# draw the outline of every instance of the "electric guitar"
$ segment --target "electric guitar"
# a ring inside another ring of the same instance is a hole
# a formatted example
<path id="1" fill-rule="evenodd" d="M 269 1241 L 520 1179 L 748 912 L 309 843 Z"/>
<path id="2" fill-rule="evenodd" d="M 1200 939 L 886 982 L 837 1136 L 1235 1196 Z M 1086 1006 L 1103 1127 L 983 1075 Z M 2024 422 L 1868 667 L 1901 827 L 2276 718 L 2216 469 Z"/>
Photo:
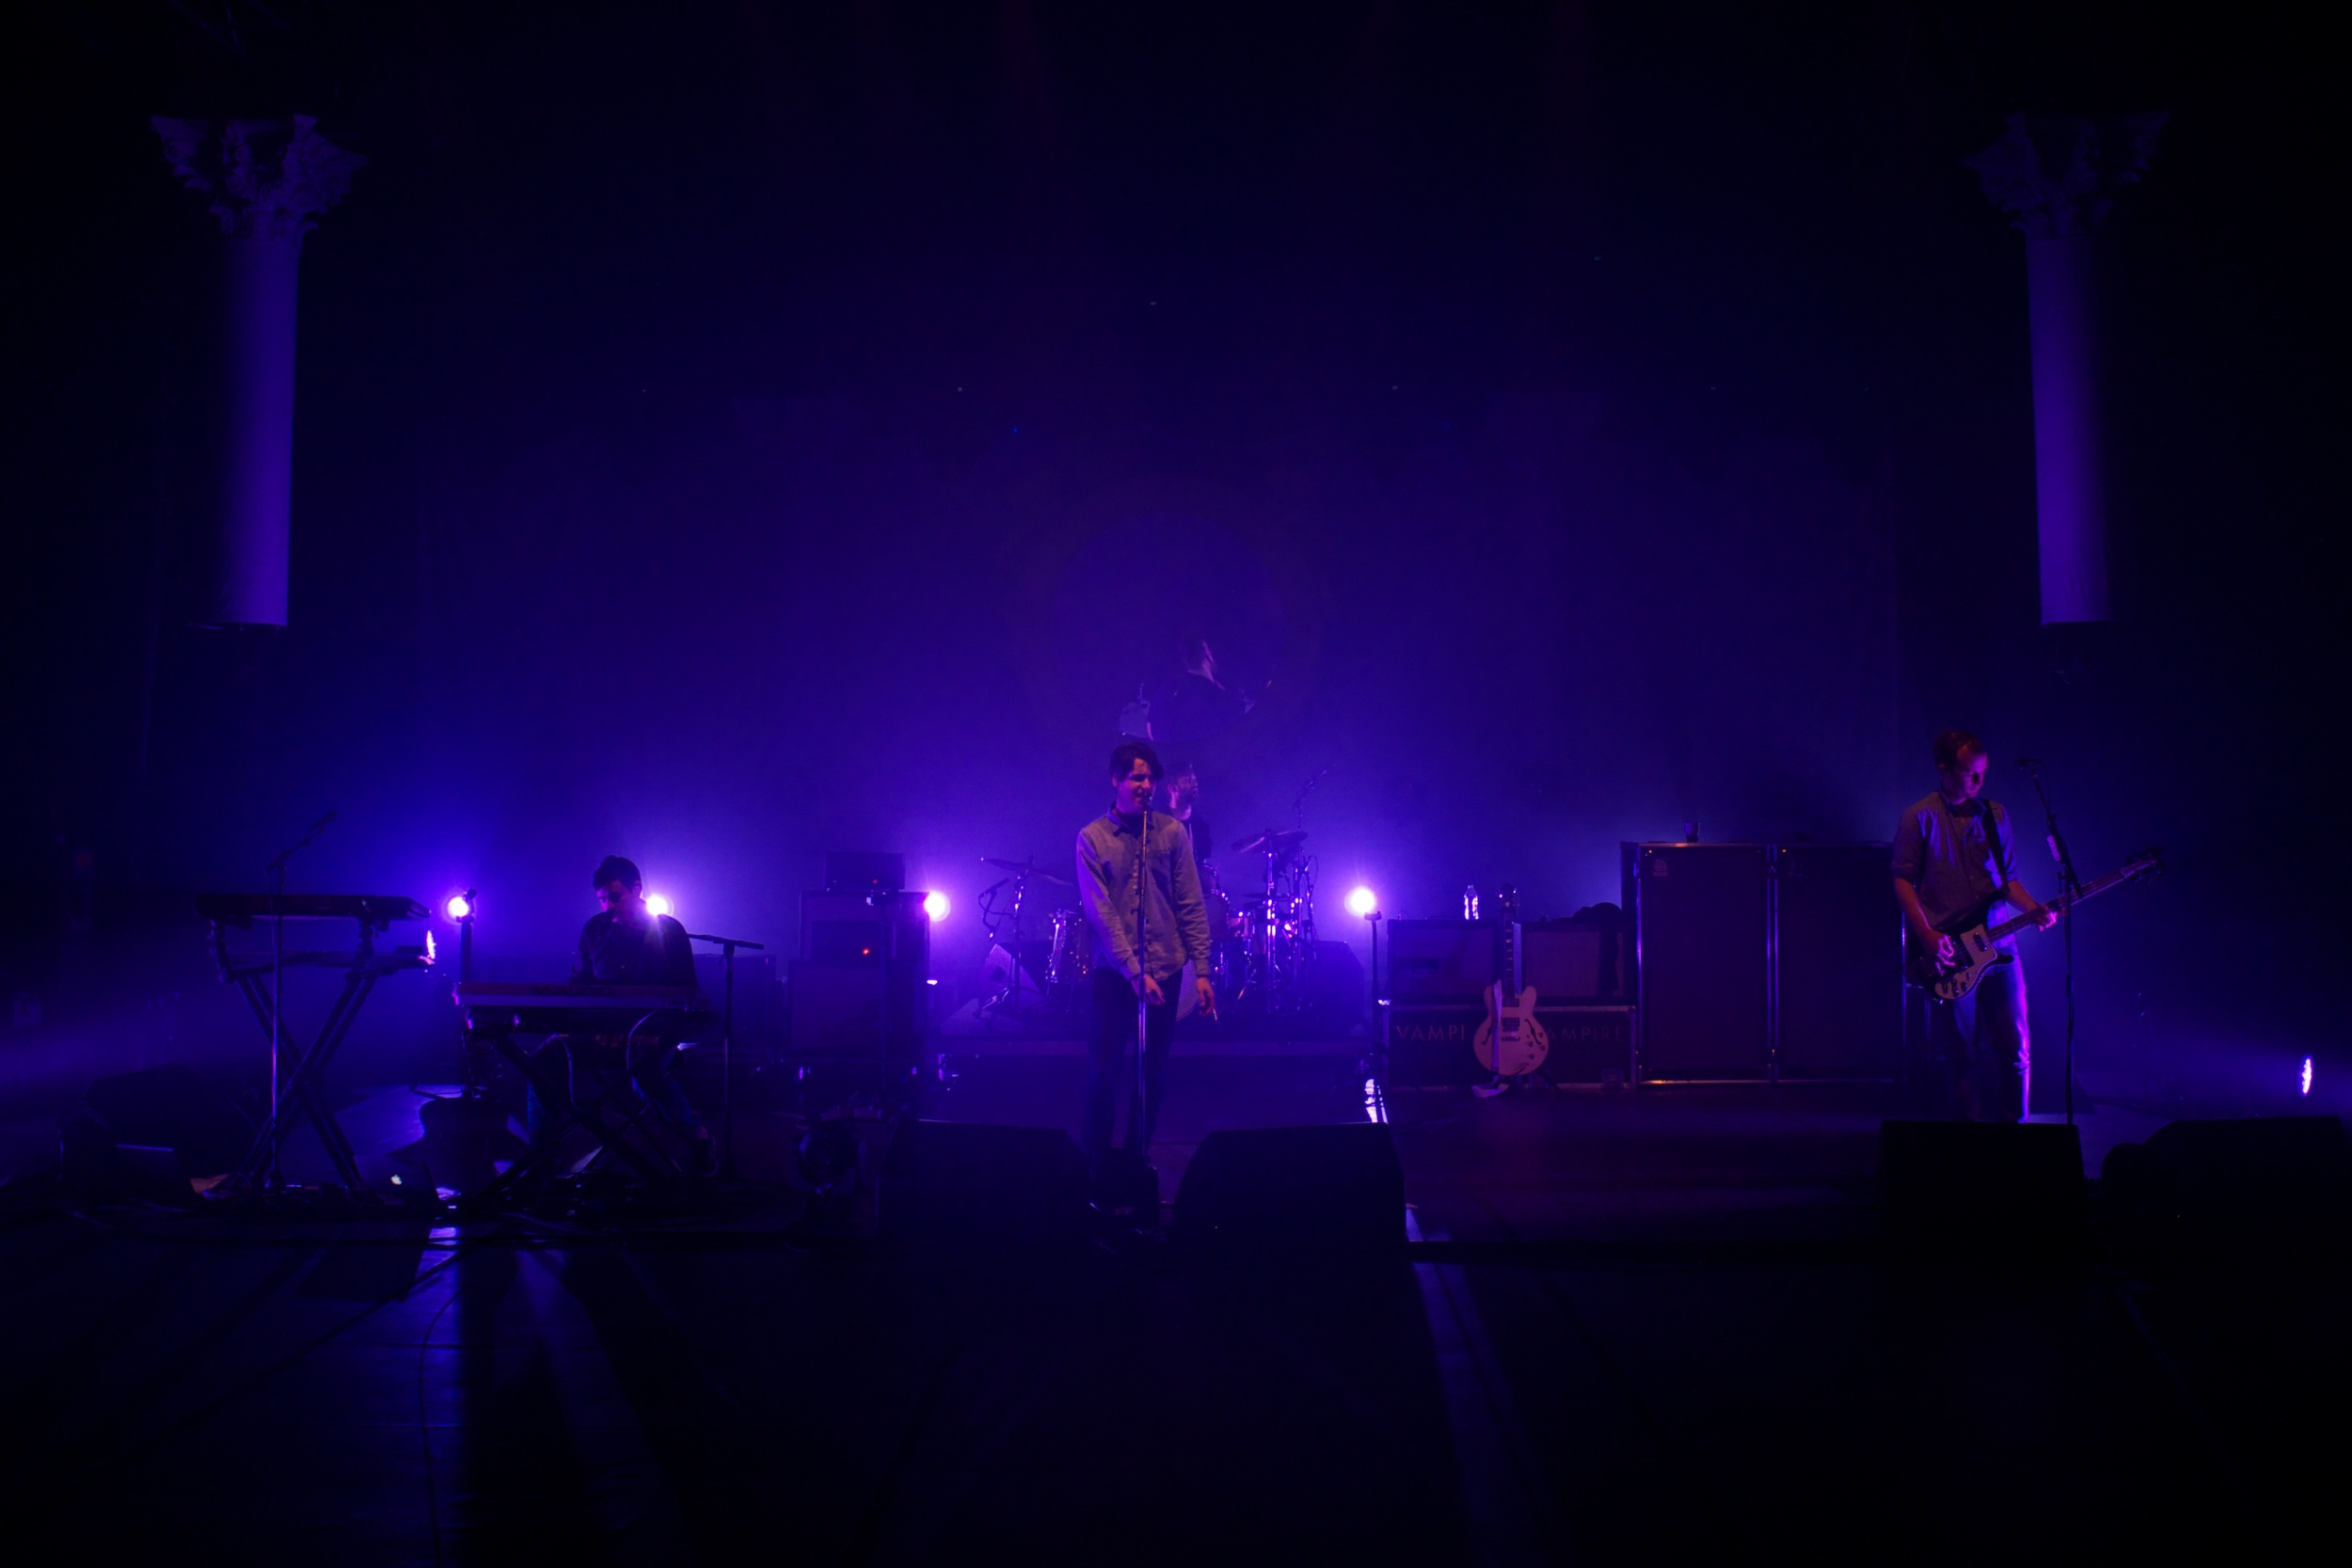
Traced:
<path id="1" fill-rule="evenodd" d="M 1907 937 L 1907 970 L 1912 982 L 1930 990 L 1938 1001 L 1954 1002 L 1969 995 L 1988 970 L 2013 962 L 2012 957 L 1995 945 L 2008 936 L 2036 925 L 2036 915 L 2022 913 L 1989 928 L 1985 923 L 1989 905 L 1966 912 L 1937 928 L 1954 941 L 1954 953 L 1948 960 L 1940 958 L 1935 949 Z M 2063 916 L 2079 903 L 2107 890 L 2163 870 L 2161 849 L 2152 847 L 2129 859 L 2122 868 L 2083 885 L 2078 891 L 2051 899 L 2044 907 Z"/>
<path id="2" fill-rule="evenodd" d="M 1502 977 L 1487 989 L 1486 1013 L 1471 1041 L 1477 1060 L 1500 1080 L 1515 1078 L 1538 1070 L 1549 1054 L 1549 1037 L 1535 1015 L 1538 992 L 1530 986 L 1513 996 L 1506 987 L 1517 967 L 1513 933 L 1517 927 L 1516 890 L 1507 884 L 1498 889 L 1497 905 L 1502 923 Z"/>

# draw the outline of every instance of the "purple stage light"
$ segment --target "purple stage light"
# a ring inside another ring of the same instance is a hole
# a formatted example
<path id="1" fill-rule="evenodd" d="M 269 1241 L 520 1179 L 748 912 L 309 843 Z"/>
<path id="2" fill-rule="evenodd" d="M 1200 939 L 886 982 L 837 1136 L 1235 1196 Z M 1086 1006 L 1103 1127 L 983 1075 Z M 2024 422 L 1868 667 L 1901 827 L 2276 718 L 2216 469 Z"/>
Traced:
<path id="1" fill-rule="evenodd" d="M 1350 914 L 1359 917 L 1368 917 L 1379 909 L 1379 901 L 1375 892 L 1368 887 L 1359 886 L 1346 895 L 1345 907 Z"/>
<path id="2" fill-rule="evenodd" d="M 933 891 L 926 894 L 922 901 L 923 910 L 930 920 L 935 924 L 945 920 L 949 911 L 949 899 L 942 893 Z"/>
<path id="3" fill-rule="evenodd" d="M 444 904 L 445 913 L 452 922 L 462 922 L 470 918 L 475 912 L 472 898 L 466 893 L 457 893 L 450 895 Z"/>
<path id="4" fill-rule="evenodd" d="M 2308 1098 L 2312 1091 L 2313 1080 L 2313 1059 L 2308 1056 L 2301 1063 L 2299 1078 L 2299 1094 Z"/>
<path id="5" fill-rule="evenodd" d="M 648 911 L 656 917 L 668 916 L 674 912 L 672 903 L 665 895 L 656 894 L 647 895 L 645 901 Z"/>

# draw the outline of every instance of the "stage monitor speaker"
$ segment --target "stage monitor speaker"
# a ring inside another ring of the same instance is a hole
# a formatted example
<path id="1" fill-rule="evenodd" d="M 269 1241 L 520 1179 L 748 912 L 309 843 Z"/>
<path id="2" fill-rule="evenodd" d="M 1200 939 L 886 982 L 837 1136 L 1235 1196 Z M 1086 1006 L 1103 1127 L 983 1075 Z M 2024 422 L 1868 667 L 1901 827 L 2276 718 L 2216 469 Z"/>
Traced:
<path id="1" fill-rule="evenodd" d="M 2086 1190 L 2078 1130 L 2060 1123 L 1989 1123 L 1889 1120 L 1881 1126 L 1880 1174 L 1887 1239 L 1905 1252 L 1931 1257 L 1938 1253 L 2057 1256 L 2079 1246 L 2085 1229 Z"/>
<path id="2" fill-rule="evenodd" d="M 1489 1081 L 1492 1073 L 1477 1065 L 1472 1044 L 1476 1030 L 1486 1015 L 1483 1005 L 1458 1002 L 1442 1004 L 1392 1004 L 1383 1009 L 1385 1063 L 1380 1079 L 1388 1088 L 1420 1088 L 1467 1085 Z"/>
<path id="3" fill-rule="evenodd" d="M 1769 1006 L 1770 859 L 1764 845 L 1623 844 L 1624 896 L 1634 922 L 1640 1074 L 1644 1081 L 1762 1081 L 1769 1076 Z"/>
<path id="4" fill-rule="evenodd" d="M 879 1195 L 880 1223 L 885 1231 L 950 1243 L 1041 1244 L 1076 1238 L 1086 1203 L 1084 1157 L 1067 1133 L 1058 1129 L 914 1120 L 896 1132 L 883 1161 Z"/>
<path id="5" fill-rule="evenodd" d="M 1550 1006 L 1540 995 L 1535 1018 L 1548 1037 L 1549 1050 L 1541 1071 L 1554 1083 L 1624 1086 L 1631 1082 L 1634 1069 L 1634 1014 L 1631 1006 Z"/>
<path id="6" fill-rule="evenodd" d="M 796 1057 L 875 1059 L 882 1007 L 882 973 L 871 964 L 841 964 L 802 959 L 789 965 L 787 1051 Z M 893 974 L 890 990 L 890 1059 L 899 1062 L 914 1061 L 930 1030 L 930 988 L 919 975 Z"/>
<path id="7" fill-rule="evenodd" d="M 1395 919 L 1388 922 L 1390 994 L 1398 1003 L 1453 1002 L 1477 998 L 1494 984 L 1500 974 L 1502 922 L 1488 921 Z"/>
<path id="8" fill-rule="evenodd" d="M 2161 1128 L 2141 1145 L 2121 1144 L 2110 1150 L 2102 1165 L 2102 1215 L 2145 1234 L 2208 1246 L 2270 1247 L 2331 1237 L 2340 1240 L 2352 1214 L 2352 1143 L 2340 1117 L 2326 1116 L 2177 1121 Z"/>
<path id="9" fill-rule="evenodd" d="M 1900 917 L 1890 892 L 1890 846 L 1883 844 L 1781 846 L 1774 850 L 1773 902 L 1774 1000 L 1774 1076 L 1781 1079 L 1890 1081 L 1899 1075 L 1903 1030 Z"/>
<path id="10" fill-rule="evenodd" d="M 1173 1239 L 1181 1245 L 1203 1255 L 1260 1257 L 1400 1254 L 1406 1239 L 1403 1172 L 1387 1125 L 1367 1123 L 1213 1132 L 1202 1141 L 1187 1166 L 1174 1202 Z"/>

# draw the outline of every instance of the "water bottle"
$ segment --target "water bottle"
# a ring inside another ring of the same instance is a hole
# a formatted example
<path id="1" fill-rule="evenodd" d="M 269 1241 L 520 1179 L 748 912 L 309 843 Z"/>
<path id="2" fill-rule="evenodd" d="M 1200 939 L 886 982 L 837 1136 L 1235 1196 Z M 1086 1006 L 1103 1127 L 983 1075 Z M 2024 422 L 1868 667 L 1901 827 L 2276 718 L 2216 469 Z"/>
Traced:
<path id="1" fill-rule="evenodd" d="M 1463 918 L 1467 921 L 1475 921 L 1479 919 L 1479 894 L 1474 883 L 1466 886 L 1463 897 Z"/>

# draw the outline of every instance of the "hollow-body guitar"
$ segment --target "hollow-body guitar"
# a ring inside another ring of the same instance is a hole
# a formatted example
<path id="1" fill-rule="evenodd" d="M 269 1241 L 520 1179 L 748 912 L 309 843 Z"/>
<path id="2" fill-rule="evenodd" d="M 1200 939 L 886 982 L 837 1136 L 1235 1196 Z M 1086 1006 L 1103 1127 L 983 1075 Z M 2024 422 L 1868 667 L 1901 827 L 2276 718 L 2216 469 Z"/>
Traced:
<path id="1" fill-rule="evenodd" d="M 2036 925 L 2035 915 L 2021 913 L 1995 926 L 1986 924 L 1990 905 L 1971 911 L 1937 928 L 1953 941 L 1954 952 L 1950 960 L 1940 959 L 1934 949 L 1912 940 L 1906 964 L 1911 981 L 1930 990 L 1937 1000 L 1953 1003 L 1970 994 L 1988 970 L 2013 962 L 2013 958 L 1996 945 L 2010 935 Z M 2079 890 L 2049 900 L 2045 907 L 2062 916 L 2081 902 L 2119 885 L 2137 879 L 2163 869 L 2161 850 L 2152 847 L 2129 859 L 2122 866 L 2082 886 Z"/>
<path id="2" fill-rule="evenodd" d="M 1487 990 L 1486 1018 L 1481 1022 L 1471 1043 L 1476 1059 L 1501 1081 L 1537 1072 L 1549 1054 L 1549 1037 L 1535 1015 L 1537 993 L 1534 987 L 1522 989 L 1514 997 L 1507 986 L 1516 970 L 1514 933 L 1517 925 L 1516 890 L 1506 885 L 1499 890 L 1497 903 L 1502 921 L 1502 976 Z"/>

